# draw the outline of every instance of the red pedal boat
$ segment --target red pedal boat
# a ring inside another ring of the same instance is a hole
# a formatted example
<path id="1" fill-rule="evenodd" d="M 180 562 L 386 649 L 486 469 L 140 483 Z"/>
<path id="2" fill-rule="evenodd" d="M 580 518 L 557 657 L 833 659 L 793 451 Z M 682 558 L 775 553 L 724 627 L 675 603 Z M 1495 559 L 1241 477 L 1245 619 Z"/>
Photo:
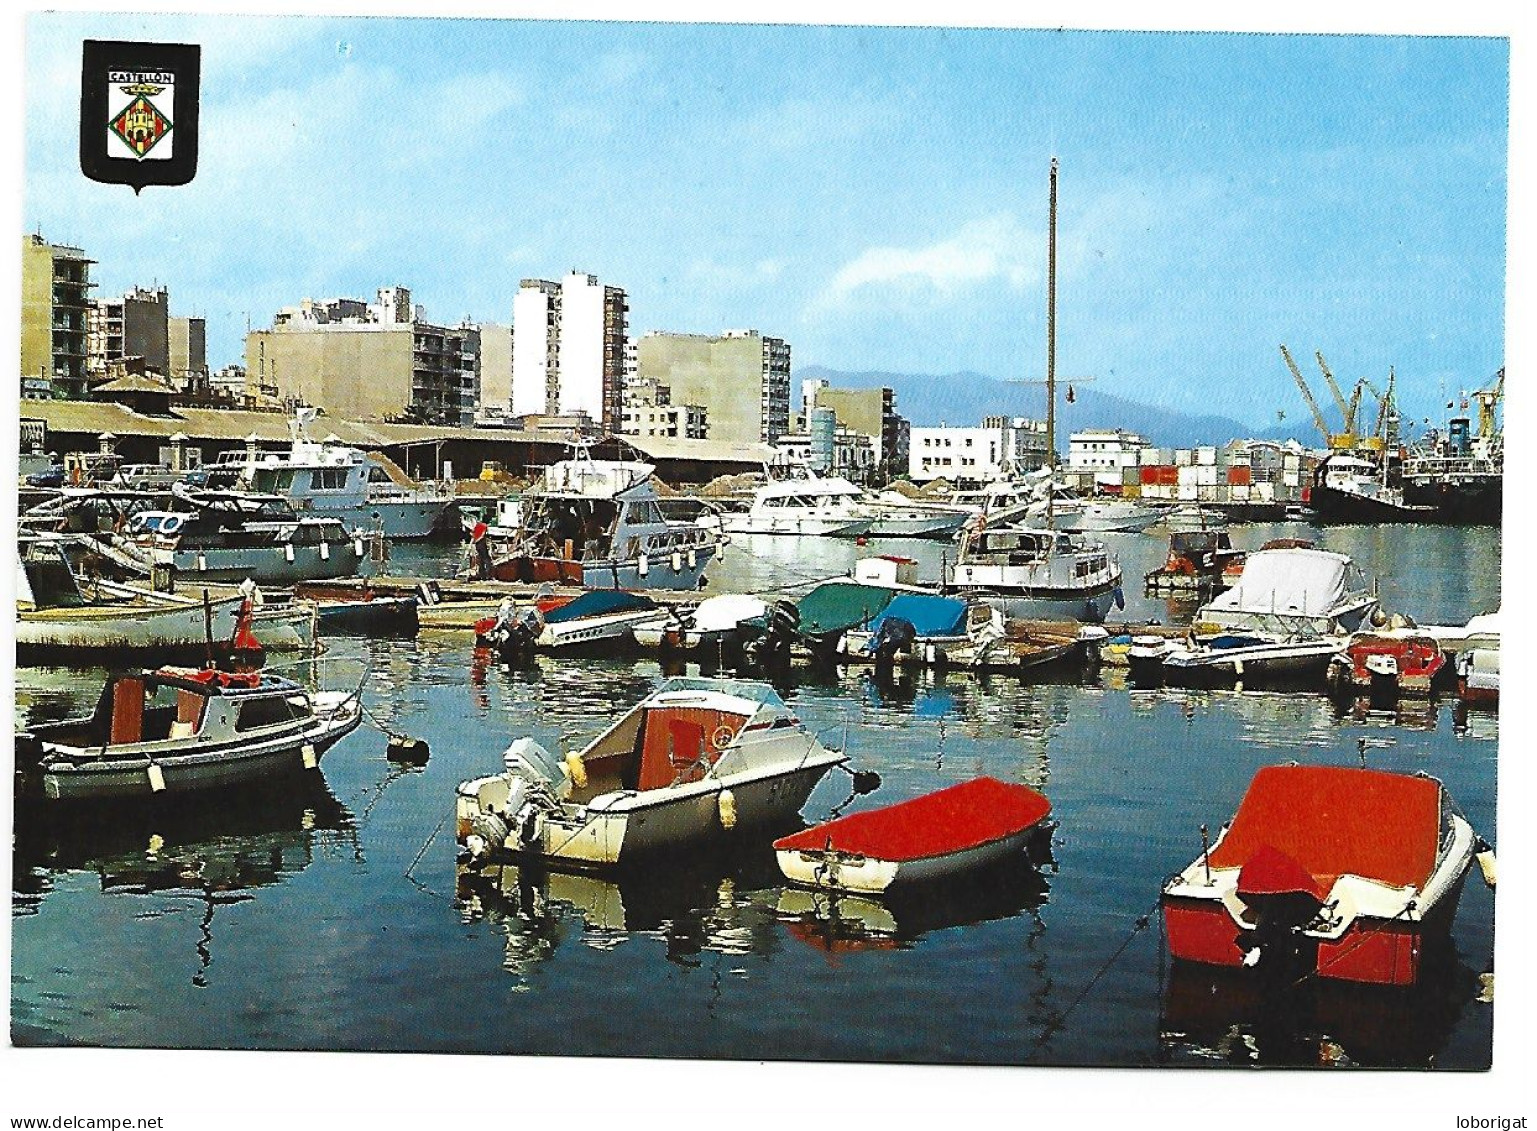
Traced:
<path id="1" fill-rule="evenodd" d="M 1227 967 L 1253 966 L 1285 978 L 1310 976 L 1376 984 L 1410 985 L 1418 981 L 1427 943 L 1446 936 L 1474 853 L 1487 850 L 1464 818 L 1455 812 L 1437 779 L 1364 769 L 1292 766 L 1262 768 L 1253 780 L 1235 816 L 1210 848 L 1164 886 L 1162 903 L 1170 950 L 1175 959 Z"/>
<path id="2" fill-rule="evenodd" d="M 1361 693 L 1382 690 L 1412 696 L 1427 696 L 1446 665 L 1446 657 L 1439 643 L 1428 635 L 1382 634 L 1363 633 L 1353 637 L 1347 649 L 1332 662 L 1331 677 Z"/>
<path id="3" fill-rule="evenodd" d="M 791 882 L 812 888 L 869 894 L 886 892 L 894 884 L 908 885 L 946 878 L 992 863 L 1024 848 L 1034 836 L 1049 835 L 1051 805 L 1043 795 L 1028 787 L 982 777 L 887 807 L 854 814 L 786 836 L 774 842 L 780 869 Z"/>

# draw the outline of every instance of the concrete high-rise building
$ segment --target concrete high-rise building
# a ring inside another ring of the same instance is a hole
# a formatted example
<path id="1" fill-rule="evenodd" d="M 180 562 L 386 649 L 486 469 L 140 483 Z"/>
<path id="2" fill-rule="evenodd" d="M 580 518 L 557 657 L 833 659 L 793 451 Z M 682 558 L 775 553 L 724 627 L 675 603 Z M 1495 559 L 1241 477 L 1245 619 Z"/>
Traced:
<path id="1" fill-rule="evenodd" d="M 594 276 L 574 271 L 558 283 L 537 279 L 524 279 L 514 300 L 512 402 L 514 415 L 571 416 L 582 413 L 607 431 L 619 431 L 624 380 L 628 305 L 624 290 L 603 284 Z"/>
<path id="2" fill-rule="evenodd" d="M 483 322 L 480 326 L 481 348 L 480 400 L 478 407 L 480 415 L 487 417 L 505 417 L 511 413 L 513 361 L 513 334 L 510 326 Z"/>
<path id="3" fill-rule="evenodd" d="M 206 322 L 204 318 L 190 317 L 173 317 L 168 320 L 168 336 L 169 374 L 174 381 L 183 383 L 206 376 L 208 372 L 206 353 Z"/>
<path id="4" fill-rule="evenodd" d="M 824 381 L 820 386 L 810 390 L 810 408 L 824 407 L 833 409 L 839 425 L 871 438 L 875 463 L 889 473 L 899 473 L 907 470 L 908 455 L 904 441 L 906 431 L 903 420 L 896 412 L 894 391 L 887 387 L 852 389 L 831 387 Z"/>
<path id="5" fill-rule="evenodd" d="M 348 298 L 318 302 L 306 299 L 300 306 L 279 310 L 270 329 L 250 332 L 246 340 L 247 381 L 257 389 L 285 399 L 291 398 L 354 418 L 369 420 L 405 419 L 458 426 L 472 424 L 478 397 L 481 360 L 481 331 L 470 323 L 451 328 L 427 322 L 420 307 L 412 307 L 406 288 L 381 288 L 376 304 Z"/>
<path id="6" fill-rule="evenodd" d="M 670 389 L 673 403 L 700 405 L 707 413 L 710 439 L 732 443 L 772 442 L 790 430 L 790 346 L 781 339 L 763 336 L 757 330 L 738 330 L 717 336 L 653 332 L 645 334 L 638 342 L 638 374 L 641 381 L 654 379 Z"/>
<path id="7" fill-rule="evenodd" d="M 21 378 L 23 389 L 34 395 L 47 395 L 55 388 L 69 396 L 83 396 L 86 386 L 86 375 L 90 273 L 91 263 L 81 248 L 50 244 L 40 235 L 27 235 L 22 238 L 22 293 Z"/>
<path id="8" fill-rule="evenodd" d="M 93 378 L 104 377 L 110 366 L 127 358 L 141 358 L 146 370 L 168 375 L 171 368 L 169 333 L 168 292 L 164 287 L 153 289 L 136 287 L 119 298 L 103 298 L 92 301 L 88 315 L 88 371 Z"/>

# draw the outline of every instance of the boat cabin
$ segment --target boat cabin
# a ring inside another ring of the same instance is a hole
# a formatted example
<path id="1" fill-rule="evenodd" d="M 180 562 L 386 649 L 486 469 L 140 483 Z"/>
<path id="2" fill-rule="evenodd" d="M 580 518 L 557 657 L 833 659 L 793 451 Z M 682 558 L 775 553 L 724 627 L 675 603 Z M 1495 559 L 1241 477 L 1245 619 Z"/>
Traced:
<path id="1" fill-rule="evenodd" d="M 720 767 L 720 772 L 739 772 L 756 760 L 751 747 L 763 745 L 754 741 L 744 750 L 742 736 L 781 737 L 777 732 L 799 729 L 799 722 L 771 689 L 747 683 L 674 679 L 630 712 L 579 754 L 586 776 L 586 786 L 574 786 L 570 801 L 580 804 L 612 791 L 650 791 L 699 781 L 728 756 L 731 764 Z"/>
<path id="2" fill-rule="evenodd" d="M 1080 550 L 1068 534 L 1056 531 L 1009 527 L 999 527 L 985 530 L 976 536 L 964 553 L 965 559 L 972 564 L 1025 565 L 1044 560 L 1054 555 L 1076 554 Z M 1079 564 L 1081 573 L 1088 574 L 1107 568 L 1108 560 L 1104 554 L 1084 558 Z"/>
<path id="3" fill-rule="evenodd" d="M 109 679 L 92 716 L 33 729 L 36 736 L 61 745 L 104 750 L 108 747 L 187 740 L 200 735 L 223 737 L 255 736 L 276 729 L 287 730 L 310 719 L 314 712 L 310 696 L 301 685 L 285 678 L 259 673 L 235 673 L 212 670 L 168 667 L 152 671 L 122 674 Z"/>

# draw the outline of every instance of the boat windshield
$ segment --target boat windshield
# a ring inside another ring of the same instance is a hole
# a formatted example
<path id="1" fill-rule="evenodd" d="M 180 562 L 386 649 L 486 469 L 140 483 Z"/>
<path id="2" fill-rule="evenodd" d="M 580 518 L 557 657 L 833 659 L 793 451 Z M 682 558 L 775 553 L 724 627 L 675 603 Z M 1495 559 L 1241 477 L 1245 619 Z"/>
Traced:
<path id="1" fill-rule="evenodd" d="M 771 686 L 759 683 L 739 680 L 692 677 L 674 677 L 669 679 L 659 688 L 659 692 L 696 691 L 718 692 L 765 705 L 784 707 L 783 701 Z"/>

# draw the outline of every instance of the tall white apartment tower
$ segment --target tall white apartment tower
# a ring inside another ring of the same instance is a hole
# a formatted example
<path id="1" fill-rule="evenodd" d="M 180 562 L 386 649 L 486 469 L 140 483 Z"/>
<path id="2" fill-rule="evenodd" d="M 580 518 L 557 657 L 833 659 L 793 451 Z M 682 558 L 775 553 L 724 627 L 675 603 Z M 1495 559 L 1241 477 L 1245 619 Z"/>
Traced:
<path id="1" fill-rule="evenodd" d="M 514 301 L 513 414 L 569 415 L 581 412 L 609 431 L 617 431 L 620 423 L 628 308 L 624 290 L 602 284 L 595 276 L 573 271 L 558 285 L 545 280 L 524 280 Z"/>

